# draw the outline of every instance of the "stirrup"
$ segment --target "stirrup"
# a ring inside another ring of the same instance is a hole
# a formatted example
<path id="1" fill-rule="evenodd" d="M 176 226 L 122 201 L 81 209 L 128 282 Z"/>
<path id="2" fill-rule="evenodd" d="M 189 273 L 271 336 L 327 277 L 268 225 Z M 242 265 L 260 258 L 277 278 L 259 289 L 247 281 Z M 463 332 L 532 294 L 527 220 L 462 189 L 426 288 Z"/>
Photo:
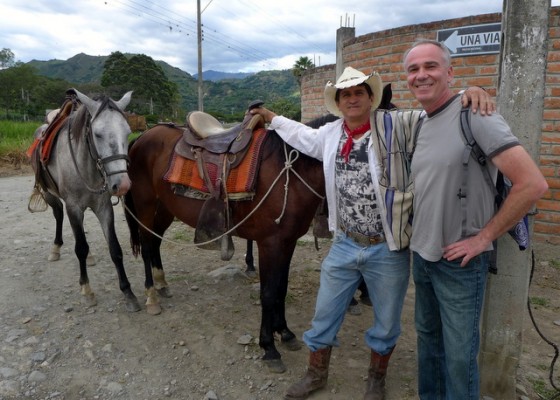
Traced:
<path id="1" fill-rule="evenodd" d="M 29 199 L 28 209 L 31 213 L 38 212 L 43 212 L 47 210 L 48 206 L 47 202 L 44 198 L 42 191 L 36 184 L 33 189 L 32 193 Z"/>

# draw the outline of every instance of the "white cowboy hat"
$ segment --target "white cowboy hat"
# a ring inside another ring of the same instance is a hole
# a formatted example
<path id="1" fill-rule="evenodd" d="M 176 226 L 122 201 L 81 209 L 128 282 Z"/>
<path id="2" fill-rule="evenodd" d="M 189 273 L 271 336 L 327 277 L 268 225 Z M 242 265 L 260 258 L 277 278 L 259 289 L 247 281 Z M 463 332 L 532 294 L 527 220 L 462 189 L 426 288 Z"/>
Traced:
<path id="1" fill-rule="evenodd" d="M 373 99 L 372 110 L 377 109 L 382 99 L 382 91 L 383 87 L 381 78 L 377 72 L 367 75 L 351 67 L 346 67 L 334 86 L 331 81 L 327 82 L 324 92 L 325 106 L 329 112 L 337 116 L 342 117 L 342 114 L 335 100 L 335 97 L 337 90 L 351 87 L 359 85 L 362 83 L 368 84 L 372 91 L 374 97 Z"/>

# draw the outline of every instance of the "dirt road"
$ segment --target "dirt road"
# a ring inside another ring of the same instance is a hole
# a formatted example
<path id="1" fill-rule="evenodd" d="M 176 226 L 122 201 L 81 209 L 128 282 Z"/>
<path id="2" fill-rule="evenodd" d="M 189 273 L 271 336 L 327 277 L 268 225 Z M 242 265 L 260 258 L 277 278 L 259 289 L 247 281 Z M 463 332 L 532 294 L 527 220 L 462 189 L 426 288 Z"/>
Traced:
<path id="1" fill-rule="evenodd" d="M 231 262 L 221 262 L 217 253 L 191 247 L 193 230 L 175 222 L 166 236 L 176 242 L 163 244 L 164 269 L 174 297 L 163 300 L 163 314 L 149 317 L 144 310 L 131 314 L 127 312 L 99 225 L 91 212 L 87 212 L 85 224 L 91 248 L 98 263 L 89 268 L 90 282 L 99 302 L 95 308 L 87 308 L 80 300 L 77 261 L 73 252 L 74 240 L 66 220 L 60 262 L 47 262 L 53 236 L 54 220 L 50 211 L 31 214 L 26 210 L 33 179 L 30 175 L 0 178 L 0 252 L 2 259 L 0 266 L 0 399 L 191 399 L 250 400 L 281 399 L 285 389 L 303 373 L 307 359 L 307 350 L 292 352 L 278 345 L 289 371 L 280 375 L 269 373 L 260 360 L 261 352 L 257 342 L 260 319 L 258 282 L 244 277 L 244 245 L 236 239 L 236 252 Z M 371 320 L 371 308 L 362 305 L 362 316 L 348 315 L 340 335 L 341 347 L 334 350 L 328 386 L 310 399 L 362 399 L 369 355 L 362 337 Z M 291 269 L 287 308 L 288 325 L 299 337 L 308 326 L 312 316 L 321 260 L 330 244 L 325 240 L 318 252 L 309 240 L 300 240 Z M 544 248 L 530 295 L 538 299 L 534 313 L 541 328 L 555 344 L 560 342 L 560 255 L 555 249 Z M 414 286 L 410 284 L 403 315 L 403 333 L 390 364 L 387 393 L 389 400 L 416 399 L 415 334 L 413 324 Z M 526 310 L 522 310 L 525 319 L 524 348 L 519 371 L 520 394 L 526 393 L 527 399 L 538 399 L 535 388 L 549 389 L 548 369 L 555 351 L 536 334 Z M 121 206 L 115 207 L 117 231 L 124 253 L 126 269 L 134 291 L 144 304 L 142 260 L 133 258 L 128 244 L 128 233 Z"/>

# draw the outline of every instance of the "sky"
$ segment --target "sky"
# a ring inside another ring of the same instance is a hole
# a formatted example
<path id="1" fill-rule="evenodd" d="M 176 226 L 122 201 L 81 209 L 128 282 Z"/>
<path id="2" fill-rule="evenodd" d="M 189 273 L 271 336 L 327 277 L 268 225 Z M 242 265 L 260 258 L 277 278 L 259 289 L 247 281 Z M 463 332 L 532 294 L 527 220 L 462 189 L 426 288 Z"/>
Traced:
<path id="1" fill-rule="evenodd" d="M 288 69 L 302 56 L 308 57 L 318 66 L 335 63 L 336 31 L 340 26 L 356 28 L 356 36 L 403 26 L 502 11 L 503 1 L 499 0 L 355 0 L 200 0 L 202 31 L 202 71 L 251 72 Z M 156 60 L 161 60 L 191 74 L 198 73 L 197 0 L 48 0 L 36 0 L 24 2 L 20 0 L 0 0 L 0 49 L 9 48 L 14 54 L 15 61 L 27 62 L 33 60 L 65 60 L 80 53 L 96 56 L 107 56 L 116 51 L 124 53 L 144 54 Z M 560 5 L 560 0 L 552 0 L 551 6 Z"/>

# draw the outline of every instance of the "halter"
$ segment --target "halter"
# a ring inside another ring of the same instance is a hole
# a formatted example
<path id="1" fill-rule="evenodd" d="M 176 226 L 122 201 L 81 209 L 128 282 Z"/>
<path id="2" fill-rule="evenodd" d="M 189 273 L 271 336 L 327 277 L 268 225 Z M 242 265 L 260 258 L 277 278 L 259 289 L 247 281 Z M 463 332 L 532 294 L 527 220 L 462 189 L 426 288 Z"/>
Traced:
<path id="1" fill-rule="evenodd" d="M 114 161 L 124 159 L 129 163 L 129 158 L 127 154 L 116 154 L 104 158 L 100 158 L 93 139 L 92 123 L 97 116 L 99 116 L 102 111 L 110 105 L 120 113 L 124 117 L 124 112 L 118 108 L 114 102 L 111 99 L 105 98 L 93 117 L 86 119 L 86 140 L 88 151 L 91 157 L 95 162 L 96 168 L 103 180 L 102 186 L 98 189 L 94 189 L 90 187 L 80 172 L 76 161 L 76 157 L 71 142 L 71 126 L 72 120 L 70 120 L 68 131 L 68 143 L 74 166 L 77 172 L 87 189 L 91 192 L 97 194 L 102 194 L 108 191 L 108 177 L 114 175 L 121 173 L 126 173 L 128 169 L 114 171 L 109 173 L 107 173 L 105 166 Z"/>

